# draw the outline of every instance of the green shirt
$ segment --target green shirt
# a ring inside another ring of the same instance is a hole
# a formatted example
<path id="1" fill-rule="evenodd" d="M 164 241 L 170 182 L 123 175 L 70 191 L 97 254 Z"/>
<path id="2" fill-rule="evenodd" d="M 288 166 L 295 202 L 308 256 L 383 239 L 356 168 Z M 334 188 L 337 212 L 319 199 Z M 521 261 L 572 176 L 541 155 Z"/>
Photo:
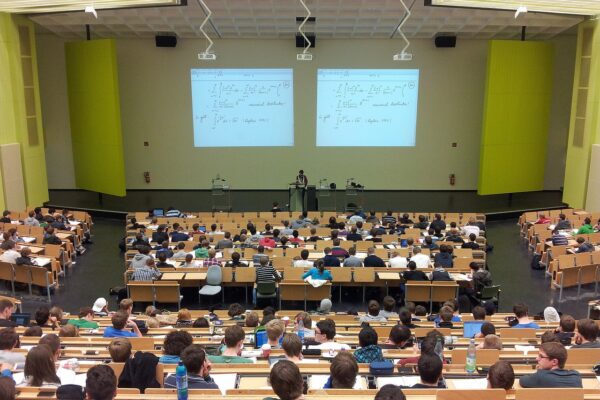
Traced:
<path id="1" fill-rule="evenodd" d="M 211 362 L 217 364 L 227 364 L 234 363 L 232 364 L 245 363 L 252 363 L 254 362 L 250 359 L 238 356 L 223 356 L 225 355 L 217 356 L 211 356 L 209 355 L 208 357 Z"/>
<path id="2" fill-rule="evenodd" d="M 92 321 L 88 321 L 84 319 L 69 319 L 67 323 L 76 326 L 81 329 L 81 328 L 86 329 L 97 329 L 99 326 L 97 322 Z"/>
<path id="3" fill-rule="evenodd" d="M 589 234 L 594 233 L 593 227 L 589 224 L 585 224 L 581 226 L 578 231 L 577 234 Z"/>
<path id="4" fill-rule="evenodd" d="M 208 249 L 202 247 L 195 250 L 195 258 L 208 258 Z"/>

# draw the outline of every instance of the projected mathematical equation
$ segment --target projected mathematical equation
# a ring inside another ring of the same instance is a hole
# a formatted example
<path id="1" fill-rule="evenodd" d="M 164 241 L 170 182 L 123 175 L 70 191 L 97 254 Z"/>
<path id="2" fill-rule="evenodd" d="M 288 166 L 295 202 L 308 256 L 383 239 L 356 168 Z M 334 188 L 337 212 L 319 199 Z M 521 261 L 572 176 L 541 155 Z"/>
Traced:
<path id="1" fill-rule="evenodd" d="M 419 70 L 318 70 L 317 108 L 317 146 L 414 146 L 415 142 Z"/>
<path id="2" fill-rule="evenodd" d="M 252 70 L 224 69 L 214 70 L 192 69 L 191 74 L 195 147 L 254 146 L 293 146 L 293 81 L 292 70 Z"/>

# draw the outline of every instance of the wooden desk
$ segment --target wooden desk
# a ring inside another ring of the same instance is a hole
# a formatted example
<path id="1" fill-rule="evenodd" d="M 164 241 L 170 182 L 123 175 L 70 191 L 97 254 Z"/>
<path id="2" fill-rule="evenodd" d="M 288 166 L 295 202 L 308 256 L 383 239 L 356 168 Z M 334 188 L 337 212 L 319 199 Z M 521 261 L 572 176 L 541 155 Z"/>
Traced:
<path id="1" fill-rule="evenodd" d="M 325 298 L 331 298 L 331 283 L 329 282 L 322 286 L 316 288 L 308 284 L 301 280 L 284 280 L 279 283 L 279 308 L 282 309 L 281 305 L 282 301 L 304 301 L 304 309 L 307 309 L 307 300 L 315 301 L 319 301 Z"/>
<path id="2" fill-rule="evenodd" d="M 166 272 L 162 274 L 161 280 L 165 281 L 166 280 L 173 280 L 178 281 L 183 279 L 186 274 L 185 273 L 177 272 Z"/>
<path id="3" fill-rule="evenodd" d="M 184 279 L 186 281 L 191 281 L 196 280 L 201 281 L 206 280 L 207 273 L 203 272 L 194 272 L 190 273 L 187 273 Z"/>
<path id="4" fill-rule="evenodd" d="M 402 278 L 399 272 L 377 272 L 377 276 L 379 280 L 381 280 L 385 282 L 386 291 L 386 295 L 390 294 L 389 293 L 389 281 L 397 282 L 401 282 Z"/>

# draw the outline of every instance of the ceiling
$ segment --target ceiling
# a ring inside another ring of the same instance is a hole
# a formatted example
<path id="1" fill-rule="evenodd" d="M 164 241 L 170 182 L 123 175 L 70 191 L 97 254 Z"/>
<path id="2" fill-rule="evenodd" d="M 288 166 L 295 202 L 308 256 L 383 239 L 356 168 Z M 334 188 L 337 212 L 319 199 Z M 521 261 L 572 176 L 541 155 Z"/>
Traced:
<path id="1" fill-rule="evenodd" d="M 478 9 L 424 6 L 424 0 L 404 0 L 413 13 L 403 27 L 404 33 L 410 38 L 432 38 L 438 33 L 452 33 L 461 38 L 500 39 L 516 39 L 520 37 L 522 24 L 527 26 L 527 39 L 546 40 L 566 31 L 583 20 L 583 16 L 533 13 L 521 14 L 518 19 L 514 19 L 514 12 Z M 29 17 L 41 27 L 41 32 L 50 32 L 62 37 L 72 39 L 85 37 L 85 25 L 90 24 L 93 38 L 127 38 L 152 37 L 156 34 L 171 32 L 182 38 L 202 38 L 199 27 L 206 15 L 198 0 L 189 0 L 187 5 L 179 6 L 110 10 L 98 10 L 98 19 L 83 12 L 60 13 L 33 15 Z M 306 14 L 298 0 L 204 0 L 212 12 L 211 23 L 204 28 L 211 38 L 292 38 L 297 29 L 296 17 Z M 404 14 L 399 0 L 305 0 L 316 20 L 313 24 L 307 24 L 305 31 L 315 31 L 318 39 L 369 38 L 384 38 L 397 37 L 396 28 Z"/>

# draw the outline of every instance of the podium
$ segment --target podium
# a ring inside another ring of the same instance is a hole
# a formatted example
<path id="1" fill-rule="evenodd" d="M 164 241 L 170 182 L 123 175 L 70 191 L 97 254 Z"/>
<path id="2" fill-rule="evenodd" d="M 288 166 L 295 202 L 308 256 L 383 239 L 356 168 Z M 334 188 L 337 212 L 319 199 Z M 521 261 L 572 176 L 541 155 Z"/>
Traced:
<path id="1" fill-rule="evenodd" d="M 230 187 L 227 181 L 217 176 L 211 183 L 211 189 L 212 211 L 231 211 L 231 204 Z"/>
<path id="2" fill-rule="evenodd" d="M 298 185 L 294 183 L 289 185 L 289 210 L 293 212 L 300 212 L 304 211 L 305 207 L 305 198 L 304 194 L 306 190 L 303 186 Z"/>

